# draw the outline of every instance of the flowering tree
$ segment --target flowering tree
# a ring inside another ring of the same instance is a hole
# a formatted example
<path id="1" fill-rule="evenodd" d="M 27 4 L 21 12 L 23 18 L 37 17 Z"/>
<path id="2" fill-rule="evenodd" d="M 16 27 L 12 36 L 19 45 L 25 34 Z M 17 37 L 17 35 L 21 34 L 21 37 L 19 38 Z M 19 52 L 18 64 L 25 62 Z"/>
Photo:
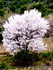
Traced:
<path id="1" fill-rule="evenodd" d="M 28 50 L 31 51 L 29 50 L 33 51 L 37 51 L 35 50 L 39 51 L 47 49 L 45 48 L 46 46 L 43 42 L 43 38 L 45 34 L 46 33 L 48 28 L 49 28 L 49 24 L 48 24 L 47 20 L 41 17 L 41 13 L 39 12 L 35 9 L 33 10 L 29 11 L 31 12 L 25 11 L 24 14 L 20 15 L 17 15 L 17 14 L 13 16 L 10 16 L 3 26 L 5 30 L 3 32 L 3 45 L 8 52 L 10 52 L 11 55 L 12 53 L 12 55 L 17 52 L 23 50 Z"/>

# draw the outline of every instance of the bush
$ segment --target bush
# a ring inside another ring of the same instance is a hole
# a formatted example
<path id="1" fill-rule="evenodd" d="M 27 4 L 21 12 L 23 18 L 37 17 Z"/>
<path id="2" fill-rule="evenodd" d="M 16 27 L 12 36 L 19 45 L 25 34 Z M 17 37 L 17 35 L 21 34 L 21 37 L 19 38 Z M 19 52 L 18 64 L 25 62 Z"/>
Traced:
<path id="1" fill-rule="evenodd" d="M 42 12 L 42 15 L 43 17 L 48 15 L 48 11 L 44 11 L 46 12 Z"/>
<path id="2" fill-rule="evenodd" d="M 27 51 L 23 51 L 25 50 L 21 51 L 16 54 L 15 55 L 13 60 L 16 65 L 26 66 L 31 65 L 32 65 L 33 62 L 34 64 L 33 60 L 34 62 L 33 58 L 33 54 Z"/>
<path id="3" fill-rule="evenodd" d="M 48 14 L 53 13 L 53 9 L 48 9 L 47 12 L 48 10 Z"/>
<path id="4" fill-rule="evenodd" d="M 6 63 L 5 62 L 1 62 L 3 63 L 0 63 L 0 69 L 3 70 L 8 70 L 8 67 Z"/>
<path id="5" fill-rule="evenodd" d="M 48 8 L 53 9 L 53 3 L 50 3 L 48 7 Z"/>
<path id="6" fill-rule="evenodd" d="M 2 28 L 0 26 L 0 32 L 2 32 Z"/>
<path id="7" fill-rule="evenodd" d="M 39 10 L 39 11 L 43 11 L 43 13 L 46 9 L 45 5 L 41 2 L 34 4 L 32 4 L 32 9 L 35 8 Z"/>
<path id="8" fill-rule="evenodd" d="M 41 55 L 41 53 L 35 53 L 37 52 L 33 53 L 33 58 L 35 62 L 41 61 L 42 60 Z"/>
<path id="9" fill-rule="evenodd" d="M 15 64 L 16 65 L 27 66 L 31 65 L 35 65 L 35 61 L 36 62 L 42 61 L 42 57 L 40 56 L 43 54 L 35 53 L 37 52 L 33 53 L 28 51 L 22 50 L 24 51 L 21 51 L 16 54 L 15 55 L 13 59 L 13 61 Z"/>
<path id="10" fill-rule="evenodd" d="M 5 7 L 4 10 L 5 10 L 5 14 L 11 13 L 11 10 L 7 7 Z"/>
<path id="11" fill-rule="evenodd" d="M 4 16 L 5 12 L 3 9 L 0 9 L 0 16 Z"/>
<path id="12" fill-rule="evenodd" d="M 27 11 L 27 5 L 24 5 L 20 7 L 20 14 L 23 14 L 26 9 Z"/>
<path id="13" fill-rule="evenodd" d="M 1 10 L 4 6 L 4 2 L 2 1 L 0 1 L 0 8 Z"/>
<path id="14" fill-rule="evenodd" d="M 13 63 L 14 61 L 15 65 L 27 66 L 32 65 L 37 65 L 35 64 L 39 62 L 42 61 L 40 62 L 45 61 L 45 62 L 52 61 L 53 59 L 53 52 L 48 52 L 36 53 L 37 52 L 33 53 L 35 52 L 30 52 L 26 51 L 22 50 L 24 51 L 21 51 L 16 54 L 15 55 L 13 58 Z"/>
<path id="15" fill-rule="evenodd" d="M 52 60 L 53 56 L 53 52 L 46 52 L 42 53 L 41 57 L 42 55 L 42 59 L 51 60 Z"/>
<path id="16" fill-rule="evenodd" d="M 36 8 L 37 4 L 32 4 L 30 8 L 31 9 L 32 9 Z"/>
<path id="17" fill-rule="evenodd" d="M 5 29 L 3 27 L 0 27 L 0 32 L 1 32 Z"/>

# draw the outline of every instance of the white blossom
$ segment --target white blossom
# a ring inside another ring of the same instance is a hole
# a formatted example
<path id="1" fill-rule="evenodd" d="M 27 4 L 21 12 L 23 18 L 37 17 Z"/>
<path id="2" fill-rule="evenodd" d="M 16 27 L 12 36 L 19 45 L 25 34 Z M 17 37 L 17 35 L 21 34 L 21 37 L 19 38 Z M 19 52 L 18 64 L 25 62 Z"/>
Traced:
<path id="1" fill-rule="evenodd" d="M 23 12 L 25 13 L 21 15 L 19 15 L 17 14 L 13 16 L 11 16 L 8 18 L 8 22 L 7 20 L 3 26 L 4 27 L 3 36 L 3 46 L 5 47 L 6 51 L 10 52 L 10 54 L 13 54 L 17 52 L 22 50 L 26 50 L 26 46 L 28 51 L 29 50 L 30 52 L 30 50 L 34 51 L 38 50 L 37 51 L 45 50 L 46 48 L 45 49 L 46 46 L 43 42 L 43 38 L 45 34 L 47 31 L 48 28 L 49 30 L 49 25 L 47 20 L 41 17 L 41 13 L 39 12 L 35 9 L 28 12 L 28 11 Z"/>

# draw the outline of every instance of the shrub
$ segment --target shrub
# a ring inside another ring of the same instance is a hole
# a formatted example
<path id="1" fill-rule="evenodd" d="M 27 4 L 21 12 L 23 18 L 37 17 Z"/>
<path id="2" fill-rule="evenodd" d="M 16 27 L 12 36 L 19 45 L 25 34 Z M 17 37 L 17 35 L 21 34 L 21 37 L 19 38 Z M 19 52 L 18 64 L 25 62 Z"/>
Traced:
<path id="1" fill-rule="evenodd" d="M 4 2 L 2 1 L 0 1 L 0 8 L 1 10 L 4 6 Z"/>
<path id="2" fill-rule="evenodd" d="M 5 14 L 11 13 L 11 10 L 7 7 L 5 7 L 4 10 L 5 10 Z"/>
<path id="3" fill-rule="evenodd" d="M 48 15 L 48 11 L 44 11 L 43 13 L 42 11 L 42 15 L 43 17 Z"/>
<path id="4" fill-rule="evenodd" d="M 6 63 L 5 62 L 1 62 L 3 63 L 0 63 L 0 69 L 3 70 L 8 70 L 8 67 Z"/>
<path id="5" fill-rule="evenodd" d="M 24 5 L 20 7 L 20 14 L 24 13 L 25 10 L 27 10 L 27 5 Z"/>
<path id="6" fill-rule="evenodd" d="M 48 7 L 48 8 L 53 9 L 53 3 L 50 3 Z"/>
<path id="7" fill-rule="evenodd" d="M 10 10 L 14 13 L 15 13 L 16 7 L 17 6 L 13 5 L 11 7 L 10 5 Z"/>
<path id="8" fill-rule="evenodd" d="M 4 16 L 5 12 L 3 9 L 0 9 L 0 16 Z"/>
<path id="9" fill-rule="evenodd" d="M 3 27 L 0 27 L 0 32 L 1 32 L 5 29 Z"/>
<path id="10" fill-rule="evenodd" d="M 34 62 L 37 62 L 42 60 L 41 53 L 35 53 L 37 52 L 33 53 L 33 56 Z"/>
<path id="11" fill-rule="evenodd" d="M 24 51 L 21 51 L 15 54 L 13 60 L 13 61 L 15 64 L 15 65 L 28 66 L 32 65 L 36 65 L 36 61 L 37 63 L 41 61 L 42 61 L 46 62 L 51 61 L 53 60 L 52 57 L 53 59 L 53 52 L 46 52 L 38 53 L 34 52 L 36 53 L 32 52 L 31 52 L 23 50 Z"/>
<path id="12" fill-rule="evenodd" d="M 2 28 L 0 26 L 0 32 L 2 32 Z"/>
<path id="13" fill-rule="evenodd" d="M 53 56 L 53 52 L 45 52 L 43 53 L 42 54 L 42 59 L 51 60 L 52 60 Z"/>
<path id="14" fill-rule="evenodd" d="M 25 66 L 32 65 L 34 60 L 33 55 L 33 54 L 27 51 L 23 50 L 24 51 L 21 51 L 17 53 L 14 55 L 14 59 L 13 60 L 15 64 L 16 62 L 16 66 L 17 65 Z"/>
<path id="15" fill-rule="evenodd" d="M 48 14 L 53 13 L 53 9 L 49 9 L 47 10 Z"/>
<path id="16" fill-rule="evenodd" d="M 36 8 L 37 4 L 32 4 L 30 8 L 31 9 L 32 9 Z"/>

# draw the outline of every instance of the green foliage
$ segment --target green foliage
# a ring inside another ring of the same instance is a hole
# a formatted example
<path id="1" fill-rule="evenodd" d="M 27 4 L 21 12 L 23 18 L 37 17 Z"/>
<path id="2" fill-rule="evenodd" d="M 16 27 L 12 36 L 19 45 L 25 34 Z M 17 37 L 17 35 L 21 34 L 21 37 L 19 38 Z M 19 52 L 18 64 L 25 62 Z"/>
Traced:
<path id="1" fill-rule="evenodd" d="M 38 1 L 45 3 L 43 4 L 48 6 L 46 7 L 48 7 L 50 3 L 53 3 L 53 0 L 40 0 Z"/>
<path id="2" fill-rule="evenodd" d="M 47 10 L 48 14 L 53 13 L 53 9 L 49 9 Z"/>
<path id="3" fill-rule="evenodd" d="M 1 32 L 5 29 L 3 27 L 0 27 L 0 32 Z"/>
<path id="4" fill-rule="evenodd" d="M 33 54 L 27 51 L 23 50 L 24 51 L 21 51 L 16 54 L 15 55 L 13 60 L 16 65 L 26 66 L 31 65 L 32 65 L 33 61 L 34 61 L 33 58 Z"/>
<path id="5" fill-rule="evenodd" d="M 50 3 L 48 7 L 48 8 L 53 9 L 53 3 Z"/>
<path id="6" fill-rule="evenodd" d="M 6 63 L 5 62 L 1 62 L 3 63 L 0 63 L 0 69 L 3 70 L 3 69 L 8 70 L 8 67 Z"/>
<path id="7" fill-rule="evenodd" d="M 40 3 L 32 4 L 32 9 L 35 8 L 36 8 L 40 11 L 45 11 L 46 9 L 46 8 L 42 2 L 38 2 Z"/>
<path id="8" fill-rule="evenodd" d="M 53 52 L 45 52 L 39 53 L 33 52 L 23 51 L 25 50 L 21 51 L 17 53 L 13 56 L 12 56 L 8 54 L 8 56 L 6 53 L 6 56 L 1 56 L 0 59 L 0 70 L 2 67 L 2 69 L 6 68 L 4 69 L 11 70 L 9 69 L 11 66 L 15 66 L 13 67 L 18 66 L 22 66 L 20 67 L 24 66 L 28 66 L 33 65 L 34 66 L 35 65 L 39 65 L 43 63 L 49 65 L 51 60 L 52 63 L 53 59 Z M 3 52 L 3 54 L 4 54 L 4 53 Z"/>
<path id="9" fill-rule="evenodd" d="M 0 16 L 4 16 L 5 12 L 3 9 L 0 9 Z"/>
<path id="10" fill-rule="evenodd" d="M 2 1 L 0 1 L 0 8 L 1 10 L 4 6 L 4 2 Z"/>
<path id="11" fill-rule="evenodd" d="M 43 17 L 48 15 L 48 11 L 44 11 L 43 13 L 42 11 L 42 15 Z"/>
<path id="12" fill-rule="evenodd" d="M 9 8 L 12 12 L 15 12 L 16 8 L 16 5 L 12 4 L 14 3 L 10 3 L 8 4 L 7 4 Z"/>
<path id="13" fill-rule="evenodd" d="M 44 52 L 42 54 L 41 53 L 42 59 L 51 60 L 52 60 L 53 56 L 53 52 Z"/>
<path id="14" fill-rule="evenodd" d="M 33 53 L 33 58 L 35 63 L 36 62 L 41 61 L 41 54 L 39 53 L 35 53 L 37 52 Z"/>
<path id="15" fill-rule="evenodd" d="M 24 5 L 20 7 L 20 14 L 24 13 L 25 10 L 27 10 L 27 5 Z"/>
<path id="16" fill-rule="evenodd" d="M 37 4 L 32 4 L 30 8 L 31 9 L 32 9 L 36 8 Z"/>
<path id="17" fill-rule="evenodd" d="M 21 14 L 24 13 L 25 10 L 27 10 L 27 9 L 29 10 L 34 8 L 37 8 L 40 12 L 42 12 L 42 16 L 47 16 L 50 12 L 48 13 L 47 9 L 53 9 L 53 0 L 0 0 L 0 11 L 1 13 L 0 13 L 0 16 L 2 16 L 8 13 L 18 13 L 18 14 Z M 28 5 L 31 4 L 31 8 L 28 8 Z M 4 14 L 5 11 L 5 14 Z M 46 8 L 48 8 L 46 9 Z M 6 9 L 6 10 L 5 10 Z M 53 12 L 52 12 L 53 13 Z"/>
<path id="18" fill-rule="evenodd" d="M 2 32 L 2 28 L 0 26 L 0 32 Z"/>
<path id="19" fill-rule="evenodd" d="M 22 50 L 24 51 L 21 51 L 15 54 L 14 59 L 13 57 L 13 61 L 16 65 L 27 66 L 35 64 L 35 62 L 38 62 L 46 60 L 47 61 L 52 61 L 53 59 L 53 52 L 48 52 L 38 53 L 34 53 L 26 51 Z"/>
<path id="20" fill-rule="evenodd" d="M 5 10 L 5 14 L 11 13 L 11 10 L 7 7 L 5 7 L 4 10 Z"/>
<path id="21" fill-rule="evenodd" d="M 36 7 L 37 9 L 43 12 L 46 11 L 46 8 L 42 2 L 39 2 Z"/>

